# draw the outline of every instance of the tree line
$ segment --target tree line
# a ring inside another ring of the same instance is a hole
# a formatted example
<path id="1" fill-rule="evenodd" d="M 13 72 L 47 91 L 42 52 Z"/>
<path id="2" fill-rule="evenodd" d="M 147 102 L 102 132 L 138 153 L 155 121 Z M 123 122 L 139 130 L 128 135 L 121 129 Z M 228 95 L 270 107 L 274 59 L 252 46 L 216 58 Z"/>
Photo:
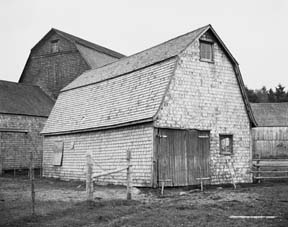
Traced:
<path id="1" fill-rule="evenodd" d="M 285 88 L 285 87 L 280 84 L 278 86 L 273 89 L 271 87 L 268 91 L 264 85 L 261 89 L 254 89 L 256 90 L 250 89 L 246 86 L 245 85 L 246 92 L 248 96 L 249 101 L 255 103 L 264 103 L 283 102 L 288 102 L 288 90 L 286 93 Z"/>

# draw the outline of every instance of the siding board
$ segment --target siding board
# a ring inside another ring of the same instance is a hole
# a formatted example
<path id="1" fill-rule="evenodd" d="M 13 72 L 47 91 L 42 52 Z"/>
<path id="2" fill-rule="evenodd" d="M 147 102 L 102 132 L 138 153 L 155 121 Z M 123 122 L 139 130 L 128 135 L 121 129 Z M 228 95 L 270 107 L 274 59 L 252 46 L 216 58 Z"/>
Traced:
<path id="1" fill-rule="evenodd" d="M 68 179 L 85 180 L 86 156 L 86 152 L 92 152 L 94 161 L 93 173 L 97 174 L 116 169 L 125 167 L 126 163 L 126 153 L 127 149 L 131 149 L 132 178 L 134 186 L 152 186 L 151 175 L 152 177 L 153 153 L 153 126 L 138 126 L 129 127 L 118 129 L 114 129 L 91 132 L 54 136 L 45 136 L 44 143 L 44 154 L 43 175 L 46 177 L 50 177 L 64 179 Z M 63 162 L 61 167 L 57 167 L 53 166 L 53 143 L 60 140 L 64 142 Z M 113 177 L 109 176 L 100 177 L 96 182 L 99 184 L 126 184 L 126 172 L 124 171 L 119 173 L 114 174 Z"/>
<path id="2" fill-rule="evenodd" d="M 258 128 L 253 128 L 252 132 L 253 144 L 253 157 L 256 158 L 288 158 L 288 127 L 256 127 Z"/>

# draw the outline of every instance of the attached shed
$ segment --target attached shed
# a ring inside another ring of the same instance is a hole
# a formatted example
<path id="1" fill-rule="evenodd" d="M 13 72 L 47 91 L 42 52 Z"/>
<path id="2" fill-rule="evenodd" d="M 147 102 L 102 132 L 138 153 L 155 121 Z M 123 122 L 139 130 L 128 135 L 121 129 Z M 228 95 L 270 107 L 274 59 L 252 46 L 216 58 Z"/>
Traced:
<path id="1" fill-rule="evenodd" d="M 258 125 L 258 127 L 252 129 L 253 141 L 253 156 L 256 158 L 288 158 L 288 103 L 251 103 L 252 109 Z"/>
<path id="2" fill-rule="evenodd" d="M 42 138 L 39 132 L 42 130 L 54 103 L 39 87 L 5 81 L 0 81 L 0 175 L 4 170 L 23 169 L 29 168 L 30 158 L 29 160 L 31 150 L 35 151 L 35 149 L 39 152 L 35 154 L 34 164 L 35 168 L 40 168 L 42 163 Z"/>
<path id="3" fill-rule="evenodd" d="M 126 167 L 126 150 L 131 149 L 132 178 L 135 186 L 156 186 L 165 181 L 172 186 L 196 185 L 198 177 L 211 177 L 210 184 L 231 183 L 232 179 L 236 182 L 252 182 L 250 171 L 252 156 L 251 126 L 256 125 L 246 95 L 238 64 L 212 27 L 208 25 L 108 65 L 84 73 L 62 90 L 42 132 L 44 137 L 43 172 L 44 177 L 52 177 L 66 179 L 85 179 L 86 153 L 91 151 L 94 161 L 93 173 L 98 173 Z M 126 175 L 123 171 L 112 176 L 106 176 L 98 179 L 99 183 L 125 184 Z M 61 159 L 54 157 L 58 157 L 61 152 Z"/>

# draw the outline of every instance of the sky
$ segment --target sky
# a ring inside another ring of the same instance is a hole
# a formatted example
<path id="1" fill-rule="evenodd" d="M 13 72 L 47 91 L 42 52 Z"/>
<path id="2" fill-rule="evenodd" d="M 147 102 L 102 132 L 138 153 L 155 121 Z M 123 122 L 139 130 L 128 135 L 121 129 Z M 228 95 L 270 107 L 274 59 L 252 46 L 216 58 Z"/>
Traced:
<path id="1" fill-rule="evenodd" d="M 280 83 L 288 89 L 288 74 L 286 68 L 288 64 L 288 47 L 287 43 L 288 37 L 288 0 L 207 0 L 203 1 L 189 0 L 85 0 L 78 1 L 74 0 L 0 0 L 0 7 L 1 48 L 0 55 L 0 80 L 18 81 L 29 55 L 31 48 L 53 27 L 124 54 L 130 55 L 206 25 L 211 24 L 238 62 L 241 70 L 244 82 L 249 88 L 259 89 L 263 86 L 273 88 Z"/>

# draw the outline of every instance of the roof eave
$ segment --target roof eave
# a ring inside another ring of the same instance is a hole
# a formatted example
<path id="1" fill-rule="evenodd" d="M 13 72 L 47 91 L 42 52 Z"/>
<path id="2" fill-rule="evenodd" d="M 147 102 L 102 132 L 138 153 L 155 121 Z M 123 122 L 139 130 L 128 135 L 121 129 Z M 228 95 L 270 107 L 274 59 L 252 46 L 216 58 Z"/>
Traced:
<path id="1" fill-rule="evenodd" d="M 122 127 L 132 126 L 152 122 L 154 121 L 153 117 L 150 117 L 148 118 L 135 121 L 128 122 L 112 125 L 100 127 L 87 128 L 83 129 L 70 130 L 66 131 L 54 132 L 45 132 L 45 127 L 44 129 L 40 134 L 44 136 L 49 136 L 62 135 L 71 134 L 82 133 L 99 131 L 104 130 L 113 129 L 117 128 Z"/>

